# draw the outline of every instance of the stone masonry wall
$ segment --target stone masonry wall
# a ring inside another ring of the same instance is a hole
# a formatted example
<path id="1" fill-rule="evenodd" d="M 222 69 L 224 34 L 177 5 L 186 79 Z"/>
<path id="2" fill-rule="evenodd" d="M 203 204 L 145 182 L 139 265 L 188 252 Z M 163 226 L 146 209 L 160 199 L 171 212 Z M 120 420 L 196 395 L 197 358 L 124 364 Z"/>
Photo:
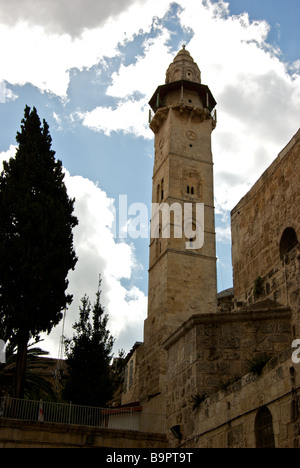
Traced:
<path id="1" fill-rule="evenodd" d="M 259 290 L 256 298 L 254 285 L 244 292 L 244 294 L 235 299 L 235 306 L 238 307 L 239 303 L 245 307 L 253 304 L 258 300 L 274 299 L 281 304 L 285 304 L 292 308 L 292 316 L 293 338 L 300 338 L 300 318 L 299 314 L 300 310 L 300 243 L 289 252 L 289 253 L 285 255 L 284 265 L 281 261 L 267 273 L 259 278 Z"/>
<path id="2" fill-rule="evenodd" d="M 139 402 L 140 395 L 139 394 L 139 380 L 140 364 L 142 360 L 143 354 L 143 343 L 136 343 L 128 359 L 124 372 L 124 384 L 122 396 L 122 405 Z"/>
<path id="3" fill-rule="evenodd" d="M 232 255 L 233 263 L 235 308 L 248 306 L 258 301 L 270 299 L 291 307 L 293 335 L 296 339 L 300 336 L 300 244 L 296 245 L 283 255 L 281 248 L 281 240 L 286 229 L 292 229 L 297 237 L 298 242 L 300 238 L 300 185 L 299 176 L 300 170 L 300 129 L 257 182 L 233 210 L 231 215 L 232 227 Z"/>
<path id="4" fill-rule="evenodd" d="M 285 229 L 292 228 L 300 241 L 300 183 L 299 179 L 300 167 L 300 129 L 293 138 L 247 194 L 241 200 L 231 213 L 232 235 L 232 251 L 234 282 L 234 290 L 236 301 L 247 303 L 256 300 L 253 295 L 254 283 L 259 277 L 265 281 L 265 295 L 285 305 L 289 305 L 289 292 L 286 291 L 285 260 L 280 254 L 280 242 Z M 299 279 L 299 265 L 297 265 L 298 273 Z M 295 285 L 291 285 L 293 290 Z"/>
<path id="5" fill-rule="evenodd" d="M 187 422 L 181 425 L 182 439 L 179 443 L 171 434 L 169 440 L 169 446 L 186 448 L 257 448 L 256 442 L 255 423 L 258 412 L 262 407 L 267 407 L 271 414 L 274 436 L 275 448 L 300 448 L 300 416 L 299 405 L 300 371 L 299 364 L 294 364 L 291 359 L 291 349 L 268 362 L 260 377 L 250 373 L 238 381 L 201 402 L 192 412 Z"/>
<path id="6" fill-rule="evenodd" d="M 75 426 L 42 422 L 30 422 L 0 418 L 0 448 L 107 448 L 127 449 L 154 448 L 167 448 L 167 440 L 165 435 L 146 432 L 119 430 L 104 428 L 95 428 L 84 426 Z"/>
<path id="7" fill-rule="evenodd" d="M 247 373 L 255 361 L 278 355 L 291 346 L 292 339 L 290 321 L 291 312 L 289 308 L 275 308 L 273 303 L 265 303 L 259 308 L 223 314 L 204 314 L 193 316 L 178 329 L 164 344 L 168 354 L 167 390 L 166 405 L 168 427 L 179 424 L 184 427 L 184 431 L 187 435 L 193 433 L 195 421 L 193 417 L 193 406 L 206 397 L 226 387 Z"/>

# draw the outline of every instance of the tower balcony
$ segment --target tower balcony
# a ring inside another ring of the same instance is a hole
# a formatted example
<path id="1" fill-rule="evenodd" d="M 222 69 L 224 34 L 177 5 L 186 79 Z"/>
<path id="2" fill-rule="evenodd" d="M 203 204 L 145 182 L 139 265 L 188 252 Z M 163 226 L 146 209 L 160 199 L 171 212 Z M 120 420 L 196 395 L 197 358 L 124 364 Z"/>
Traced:
<path id="1" fill-rule="evenodd" d="M 149 102 L 151 109 L 156 113 L 159 109 L 167 105 L 167 99 L 169 95 L 177 93 L 179 103 L 184 102 L 184 96 L 191 94 L 200 98 L 200 102 L 204 109 L 208 109 L 210 113 L 212 113 L 217 104 L 208 86 L 186 80 L 179 80 L 181 81 L 172 82 L 158 87 Z"/>

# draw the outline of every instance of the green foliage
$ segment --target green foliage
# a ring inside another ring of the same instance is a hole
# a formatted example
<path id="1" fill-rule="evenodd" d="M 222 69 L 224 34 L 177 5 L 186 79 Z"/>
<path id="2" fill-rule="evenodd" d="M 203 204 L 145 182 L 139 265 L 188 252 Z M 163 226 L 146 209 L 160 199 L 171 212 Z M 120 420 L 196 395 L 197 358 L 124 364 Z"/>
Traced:
<path id="1" fill-rule="evenodd" d="M 24 392 L 24 396 L 26 399 L 37 400 L 43 399 L 44 401 L 48 400 L 53 401 L 56 399 L 54 393 L 53 388 L 47 374 L 48 368 L 48 363 L 45 358 L 49 353 L 37 346 L 40 341 L 37 336 L 37 339 L 29 344 L 27 353 L 26 376 L 26 382 Z M 5 396 L 12 395 L 14 390 L 14 380 L 16 365 L 16 354 L 17 348 L 15 342 L 11 341 L 8 345 L 6 352 L 6 364 L 0 364 L 0 396 Z"/>
<path id="2" fill-rule="evenodd" d="M 220 390 L 227 390 L 227 388 L 237 382 L 242 378 L 236 374 L 235 376 L 233 376 L 226 381 L 222 383 L 221 387 L 220 385 Z"/>
<path id="3" fill-rule="evenodd" d="M 110 368 L 114 340 L 107 328 L 108 317 L 100 303 L 101 291 L 101 280 L 100 278 L 98 290 L 96 294 L 96 301 L 92 307 L 89 299 L 86 294 L 81 300 L 80 315 L 79 321 L 72 326 L 75 331 L 73 338 L 65 341 L 68 368 L 69 370 L 64 392 L 63 393 L 65 399 L 76 404 L 91 406 L 103 406 L 111 399 L 113 392 L 113 379 Z"/>
<path id="4" fill-rule="evenodd" d="M 260 376 L 265 366 L 271 358 L 269 355 L 265 354 L 261 354 L 257 356 L 256 356 L 251 360 L 248 361 L 249 367 L 249 372 L 255 375 L 256 375 Z"/>
<path id="5" fill-rule="evenodd" d="M 3 170 L 0 176 L 0 324 L 6 338 L 12 335 L 17 335 L 18 352 L 15 396 L 22 397 L 22 386 L 20 382 L 24 376 L 26 361 L 27 344 L 30 337 L 34 337 L 43 332 L 49 332 L 62 319 L 62 311 L 72 300 L 72 296 L 66 294 L 68 283 L 67 278 L 69 270 L 74 269 L 77 261 L 73 245 L 72 229 L 79 223 L 73 215 L 74 200 L 69 199 L 66 190 L 61 162 L 55 159 L 55 153 L 51 148 L 51 138 L 48 125 L 44 120 L 42 127 L 37 111 L 26 106 L 20 132 L 17 133 L 16 140 L 19 145 L 15 157 L 3 163 Z"/>
<path id="6" fill-rule="evenodd" d="M 260 276 L 254 281 L 254 288 L 253 293 L 255 298 L 257 298 L 261 296 L 263 292 L 262 279 Z"/>
<path id="7" fill-rule="evenodd" d="M 191 402 L 193 406 L 192 407 L 193 411 L 194 411 L 199 408 L 201 404 L 207 397 L 206 393 L 202 393 L 204 394 L 196 394 L 191 396 L 192 400 Z"/>
<path id="8" fill-rule="evenodd" d="M 61 320 L 63 308 L 70 303 L 72 298 L 64 293 L 68 285 L 66 277 L 70 269 L 74 269 L 77 260 L 73 248 L 72 228 L 77 225 L 77 219 L 72 215 L 74 200 L 69 200 L 63 180 L 62 164 L 54 158 L 55 152 L 51 150 L 51 138 L 45 120 L 42 129 L 35 107 L 32 112 L 27 106 L 21 128 L 16 139 L 19 145 L 15 158 L 11 158 L 9 162 L 4 162 L 4 169 L 0 178 L 0 305 L 1 317 L 5 317 L 8 329 L 28 329 L 33 336 L 42 331 L 48 331 Z"/>
<path id="9" fill-rule="evenodd" d="M 116 389 L 119 385 L 123 390 L 124 379 L 125 361 L 126 353 L 124 349 L 120 349 L 118 353 L 118 358 L 114 358 L 113 369 L 113 376 Z"/>

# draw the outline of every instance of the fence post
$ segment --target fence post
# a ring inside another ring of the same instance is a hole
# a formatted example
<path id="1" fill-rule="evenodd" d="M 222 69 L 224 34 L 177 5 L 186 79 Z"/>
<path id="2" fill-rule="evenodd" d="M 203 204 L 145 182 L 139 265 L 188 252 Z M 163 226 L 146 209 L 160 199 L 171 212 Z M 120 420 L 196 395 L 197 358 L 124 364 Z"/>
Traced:
<path id="1" fill-rule="evenodd" d="M 69 411 L 69 419 L 68 423 L 71 424 L 71 410 L 72 402 L 70 402 Z"/>
<path id="2" fill-rule="evenodd" d="M 39 407 L 38 421 L 40 422 L 44 422 L 44 417 L 43 402 L 44 401 L 40 400 Z"/>
<path id="3" fill-rule="evenodd" d="M 0 412 L 0 418 L 4 416 L 6 405 L 6 396 L 5 396 L 1 399 L 2 401 L 1 400 Z"/>

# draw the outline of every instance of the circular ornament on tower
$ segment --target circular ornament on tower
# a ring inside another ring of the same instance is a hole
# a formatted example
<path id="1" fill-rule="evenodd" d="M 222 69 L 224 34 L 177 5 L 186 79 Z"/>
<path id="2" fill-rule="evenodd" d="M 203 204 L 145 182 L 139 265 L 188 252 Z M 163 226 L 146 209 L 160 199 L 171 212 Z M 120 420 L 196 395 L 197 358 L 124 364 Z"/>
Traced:
<path id="1" fill-rule="evenodd" d="M 196 133 L 194 131 L 190 130 L 186 132 L 186 136 L 189 140 L 194 141 L 197 137 Z"/>

